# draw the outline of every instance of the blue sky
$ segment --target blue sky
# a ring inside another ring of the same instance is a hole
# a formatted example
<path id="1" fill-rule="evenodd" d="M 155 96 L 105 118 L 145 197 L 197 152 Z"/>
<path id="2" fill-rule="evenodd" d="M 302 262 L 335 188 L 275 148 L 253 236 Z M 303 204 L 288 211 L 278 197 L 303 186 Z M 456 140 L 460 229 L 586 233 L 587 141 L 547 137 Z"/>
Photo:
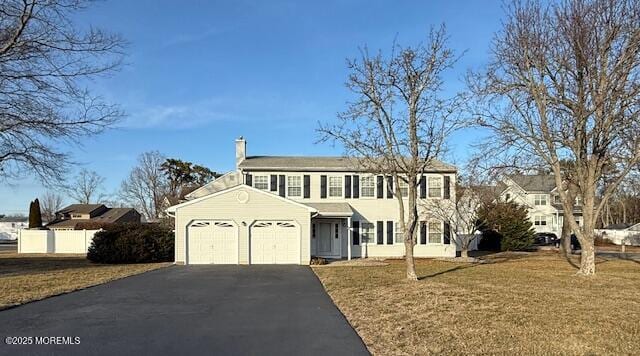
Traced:
<path id="1" fill-rule="evenodd" d="M 445 23 L 450 36 L 450 46 L 460 53 L 466 51 L 464 57 L 446 78 L 447 88 L 451 92 L 463 88 L 462 79 L 467 69 L 484 65 L 493 33 L 499 29 L 502 10 L 500 1 L 243 1 L 111 1 L 97 3 L 77 17 L 81 22 L 122 34 L 129 41 L 127 65 L 111 77 L 98 79 L 91 85 L 93 90 L 123 107 L 128 116 L 117 129 L 83 140 L 80 147 L 66 147 L 83 166 L 106 177 L 106 193 L 114 193 L 135 163 L 136 155 L 154 149 L 168 156 L 199 163 L 221 172 L 231 170 L 234 164 L 234 139 L 242 134 L 248 140 L 248 154 L 299 155 L 341 155 L 342 148 L 316 144 L 317 121 L 335 121 L 336 113 L 344 109 L 349 96 L 344 84 L 347 74 L 345 59 L 357 56 L 358 48 L 366 44 L 369 48 L 387 50 L 396 36 L 400 44 L 414 44 L 425 39 L 430 27 Z M 26 180 L 12 185 L 0 184 L 0 213 L 26 213 L 29 201 L 46 191 L 40 182 Z M 463 132 L 452 138 L 450 161 L 462 163 L 475 136 L 473 132 Z"/>

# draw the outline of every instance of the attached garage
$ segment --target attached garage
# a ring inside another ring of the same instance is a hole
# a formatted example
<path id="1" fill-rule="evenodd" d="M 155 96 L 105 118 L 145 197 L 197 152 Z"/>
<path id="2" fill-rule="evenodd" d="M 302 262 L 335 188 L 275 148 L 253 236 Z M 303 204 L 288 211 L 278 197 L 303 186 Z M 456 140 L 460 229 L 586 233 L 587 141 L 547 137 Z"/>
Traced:
<path id="1" fill-rule="evenodd" d="M 166 212 L 175 217 L 175 262 L 180 264 L 309 264 L 311 256 L 311 217 L 317 213 L 317 209 L 279 196 L 275 194 L 244 185 L 239 185 L 170 207 Z"/>
<path id="2" fill-rule="evenodd" d="M 300 232 L 298 227 L 295 222 L 289 221 L 256 221 L 252 226 L 250 232 L 250 258 L 251 264 L 298 264 L 300 260 Z"/>
<path id="3" fill-rule="evenodd" d="M 189 264 L 238 264 L 238 229 L 234 222 L 230 221 L 217 221 L 195 220 L 188 226 L 187 233 L 187 248 L 188 254 L 187 259 Z"/>

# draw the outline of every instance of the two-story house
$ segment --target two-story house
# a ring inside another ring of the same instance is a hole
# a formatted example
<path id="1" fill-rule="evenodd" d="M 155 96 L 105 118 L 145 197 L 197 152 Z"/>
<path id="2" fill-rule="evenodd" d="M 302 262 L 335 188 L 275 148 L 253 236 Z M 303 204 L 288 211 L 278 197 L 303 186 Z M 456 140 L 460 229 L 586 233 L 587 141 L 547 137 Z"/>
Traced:
<path id="1" fill-rule="evenodd" d="M 47 228 L 53 230 L 72 230 L 80 228 L 84 225 L 91 225 L 96 226 L 120 223 L 132 223 L 141 221 L 141 216 L 134 208 L 109 208 L 102 204 L 72 204 L 55 213 L 56 219 L 46 225 Z"/>
<path id="2" fill-rule="evenodd" d="M 353 159 L 341 157 L 312 157 L 246 156 L 246 141 L 241 138 L 236 141 L 236 169 L 187 195 L 187 201 L 168 208 L 167 213 L 175 218 L 176 253 L 175 262 L 182 264 L 308 264 L 312 256 L 332 258 L 373 257 L 404 257 L 404 245 L 399 224 L 399 206 L 393 187 L 398 184 L 403 195 L 409 194 L 405 181 L 395 182 L 389 177 L 362 171 Z M 449 223 L 431 218 L 423 205 L 419 203 L 421 222 L 414 252 L 416 257 L 455 256 L 456 249 Z M 455 199 L 456 167 L 435 160 L 420 183 L 420 199 Z"/>
<path id="3" fill-rule="evenodd" d="M 505 177 L 499 187 L 501 188 L 500 199 L 512 201 L 527 207 L 529 219 L 533 224 L 534 229 L 538 233 L 552 233 L 559 237 L 561 236 L 562 227 L 564 216 L 564 210 L 562 206 L 556 186 L 554 176 L 541 174 L 539 175 L 529 175 L 518 174 Z M 581 204 L 577 199 L 573 214 L 579 225 L 582 223 Z"/>

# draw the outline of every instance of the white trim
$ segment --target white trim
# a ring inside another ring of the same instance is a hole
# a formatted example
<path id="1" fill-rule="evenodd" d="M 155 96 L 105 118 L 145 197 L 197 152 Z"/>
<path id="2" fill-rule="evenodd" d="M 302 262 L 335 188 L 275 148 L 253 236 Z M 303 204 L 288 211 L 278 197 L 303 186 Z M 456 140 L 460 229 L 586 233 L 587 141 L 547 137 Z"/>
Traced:
<path id="1" fill-rule="evenodd" d="M 372 174 L 366 174 L 364 175 L 360 175 L 359 180 L 359 199 L 377 199 L 377 176 Z M 363 178 L 371 178 L 373 182 L 373 192 L 372 196 L 365 196 L 362 194 L 363 188 Z"/>
<path id="2" fill-rule="evenodd" d="M 293 175 L 285 175 L 285 195 L 288 199 L 289 197 L 293 198 L 297 198 L 302 199 L 304 195 L 304 180 L 303 175 L 295 174 L 291 174 Z M 289 193 L 289 178 L 292 177 L 296 177 L 300 178 L 300 187 L 299 185 L 300 191 L 300 195 L 296 196 L 290 196 Z"/>
<path id="3" fill-rule="evenodd" d="M 180 208 L 193 204 L 198 203 L 204 200 L 215 197 L 222 194 L 234 191 L 240 189 L 246 189 L 283 201 L 297 206 L 302 207 L 313 213 L 317 213 L 317 210 L 311 207 L 301 203 L 285 198 L 279 196 L 266 191 L 261 190 L 245 184 L 241 184 L 205 196 L 172 206 L 166 209 L 167 213 L 176 212 Z"/>
<path id="4" fill-rule="evenodd" d="M 345 199 L 345 186 L 344 188 L 345 176 L 343 175 L 327 175 L 327 199 Z M 338 178 L 340 179 L 340 183 L 339 188 L 340 186 L 341 195 L 339 196 L 331 196 L 331 178 Z"/>

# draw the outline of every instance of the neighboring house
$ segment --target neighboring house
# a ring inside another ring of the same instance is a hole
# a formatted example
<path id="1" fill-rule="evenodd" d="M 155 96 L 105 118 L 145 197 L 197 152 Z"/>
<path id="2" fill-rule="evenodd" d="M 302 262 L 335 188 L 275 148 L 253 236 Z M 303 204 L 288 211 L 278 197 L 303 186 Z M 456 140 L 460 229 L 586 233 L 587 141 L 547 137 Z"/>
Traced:
<path id="1" fill-rule="evenodd" d="M 55 213 L 57 218 L 45 226 L 52 230 L 74 230 L 80 224 L 84 224 L 89 223 L 99 225 L 116 223 L 141 222 L 141 216 L 134 208 L 109 208 L 102 204 L 73 204 Z"/>
<path id="2" fill-rule="evenodd" d="M 536 232 L 554 233 L 558 238 L 561 236 L 563 220 L 565 215 L 556 186 L 554 176 L 550 175 L 525 175 L 517 174 L 505 177 L 499 186 L 501 187 L 500 198 L 515 202 L 528 208 L 529 218 Z M 582 208 L 579 200 L 577 199 L 573 214 L 578 225 L 582 225 Z"/>
<path id="3" fill-rule="evenodd" d="M 398 223 L 398 202 L 388 185 L 399 184 L 388 177 L 368 173 L 359 169 L 356 161 L 341 157 L 310 157 L 246 156 L 246 141 L 241 138 L 236 141 L 236 170 L 228 173 L 187 195 L 187 201 L 169 208 L 167 212 L 175 218 L 176 244 L 176 264 L 309 264 L 312 256 L 331 258 L 374 257 L 404 257 L 404 243 Z M 416 257 L 455 256 L 456 248 L 448 222 L 429 219 L 427 212 L 420 208 L 421 223 L 414 252 Z M 422 199 L 455 199 L 456 167 L 435 160 L 418 189 Z M 407 192 L 406 183 L 400 183 L 402 192 Z"/>
<path id="4" fill-rule="evenodd" d="M 595 229 L 596 234 L 604 238 L 609 240 L 615 244 L 621 245 L 624 239 L 626 245 L 640 246 L 640 223 L 634 224 L 628 224 L 625 223 L 621 224 L 615 224 L 609 225 L 601 229 Z"/>
<path id="5" fill-rule="evenodd" d="M 18 237 L 19 230 L 23 229 L 28 227 L 28 217 L 18 216 L 6 216 L 0 218 L 0 240 L 16 240 Z"/>

